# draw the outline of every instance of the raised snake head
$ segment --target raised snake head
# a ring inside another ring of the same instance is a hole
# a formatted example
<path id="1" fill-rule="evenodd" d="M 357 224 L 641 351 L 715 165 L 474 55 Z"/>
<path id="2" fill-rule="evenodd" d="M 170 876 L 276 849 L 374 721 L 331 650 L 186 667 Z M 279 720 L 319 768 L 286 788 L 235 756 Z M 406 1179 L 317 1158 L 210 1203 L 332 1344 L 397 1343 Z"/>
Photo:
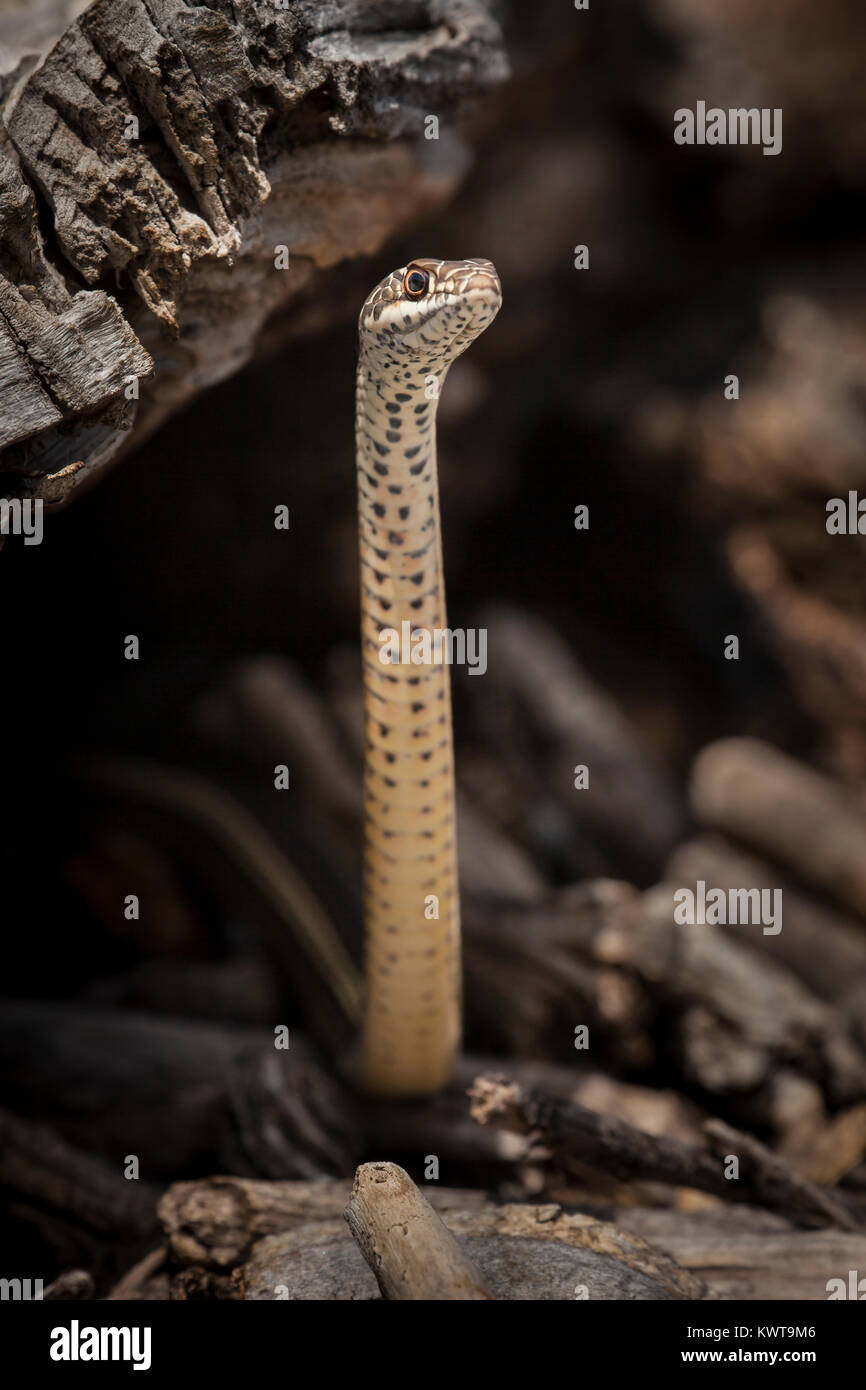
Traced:
<path id="1" fill-rule="evenodd" d="M 447 261 L 419 257 L 385 278 L 371 293 L 360 312 L 359 329 L 362 351 L 390 365 L 413 364 L 432 370 L 447 368 L 495 318 L 502 301 L 500 281 L 492 262 L 482 259 Z"/>

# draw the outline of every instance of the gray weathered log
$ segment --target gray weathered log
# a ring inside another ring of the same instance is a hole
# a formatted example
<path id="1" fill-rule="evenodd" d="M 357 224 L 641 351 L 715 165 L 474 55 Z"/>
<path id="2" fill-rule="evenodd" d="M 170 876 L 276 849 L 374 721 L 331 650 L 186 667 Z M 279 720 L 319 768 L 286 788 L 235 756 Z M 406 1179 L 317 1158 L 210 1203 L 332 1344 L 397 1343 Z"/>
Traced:
<path id="1" fill-rule="evenodd" d="M 582 1299 L 661 1300 L 703 1298 L 704 1284 L 659 1250 L 609 1224 L 581 1214 L 565 1214 L 557 1204 L 491 1206 L 478 1210 L 446 1212 L 443 1219 L 463 1251 L 479 1268 L 496 1299 L 560 1301 Z M 237 1281 L 243 1297 L 249 1300 L 292 1299 L 367 1300 L 379 1297 L 375 1279 L 342 1223 L 322 1220 L 260 1240 Z"/>
<path id="2" fill-rule="evenodd" d="M 724 1206 L 696 1212 L 643 1208 L 627 1208 L 616 1211 L 617 1224 L 663 1250 L 707 1284 L 711 1299 L 769 1301 L 825 1301 L 829 1279 L 847 1276 L 848 1269 L 863 1269 L 866 1262 L 866 1235 L 829 1230 L 801 1231 L 777 1215 L 741 1206 Z"/>
<path id="3" fill-rule="evenodd" d="M 265 1236 L 294 1229 L 312 1222 L 334 1220 L 341 1216 L 352 1193 L 352 1179 L 318 1179 L 312 1182 L 290 1181 L 267 1181 L 229 1176 L 214 1176 L 195 1181 L 173 1183 L 159 1202 L 159 1217 L 174 1264 L 181 1266 L 196 1265 L 223 1271 L 233 1269 L 247 1257 L 254 1243 Z M 482 1192 L 430 1185 L 429 1200 L 436 1211 L 469 1210 L 484 1204 L 486 1198 Z"/>

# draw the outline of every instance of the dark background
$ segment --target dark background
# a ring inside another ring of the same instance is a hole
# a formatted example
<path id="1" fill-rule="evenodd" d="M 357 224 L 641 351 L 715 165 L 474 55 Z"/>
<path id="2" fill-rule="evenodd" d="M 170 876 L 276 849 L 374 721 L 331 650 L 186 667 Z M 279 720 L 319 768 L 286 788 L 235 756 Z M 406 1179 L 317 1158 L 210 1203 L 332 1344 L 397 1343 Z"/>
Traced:
<path id="1" fill-rule="evenodd" d="M 450 622 L 473 626 L 491 603 L 509 602 L 551 628 L 630 726 L 688 827 L 686 781 L 692 756 L 707 742 L 737 732 L 763 737 L 823 769 L 861 796 L 866 768 L 864 538 L 826 536 L 826 500 L 866 483 L 866 317 L 862 292 L 866 168 L 865 17 L 860 4 L 718 0 L 643 0 L 561 17 L 564 5 L 501 6 L 514 78 L 466 126 L 475 159 L 450 207 L 374 258 L 338 267 L 306 295 L 327 294 L 327 330 L 277 350 L 196 402 L 65 511 L 48 518 L 42 547 L 3 549 L 4 993 L 22 998 L 124 1001 L 112 984 L 157 957 L 170 965 L 257 958 L 255 910 L 217 885 L 182 843 L 152 845 L 165 914 L 133 926 L 117 920 L 117 903 L 151 828 L 69 774 L 79 760 L 118 750 L 201 771 L 262 814 L 291 860 L 327 897 L 342 935 L 357 949 L 358 915 L 352 871 L 331 863 L 301 798 L 283 812 L 270 791 L 273 761 L 243 737 L 209 739 L 200 712 L 241 661 L 267 654 L 289 661 L 321 703 L 350 761 L 351 741 L 332 712 L 354 680 L 358 610 L 353 441 L 354 318 L 370 287 L 413 255 L 491 257 L 501 274 L 505 303 L 496 323 L 451 374 L 440 409 L 440 466 Z M 682 148 L 673 143 L 673 109 L 697 101 L 784 108 L 784 147 L 775 159 L 754 148 Z M 458 773 L 471 800 L 490 749 L 477 735 L 484 682 L 455 678 Z M 614 836 L 603 844 L 603 873 L 648 887 L 664 875 L 665 845 L 647 857 Z M 571 851 L 541 845 L 526 806 L 508 828 L 531 849 L 552 887 L 579 878 Z M 11 1066 L 0 1080 L 0 1098 L 40 1120 L 57 1117 Z M 284 1019 L 302 1017 L 301 985 L 289 979 L 273 983 Z M 744 554 L 771 568 L 773 585 L 761 587 Z M 273 1018 L 273 995 L 236 1023 Z M 123 661 L 123 638 L 140 636 L 141 661 Z M 291 507 L 290 532 L 273 530 L 274 506 Z M 724 376 L 739 375 L 741 400 L 723 400 Z M 590 270 L 573 269 L 573 246 L 589 245 Z M 726 635 L 740 636 L 740 661 L 723 659 Z M 589 531 L 573 529 L 576 504 L 590 507 Z"/>

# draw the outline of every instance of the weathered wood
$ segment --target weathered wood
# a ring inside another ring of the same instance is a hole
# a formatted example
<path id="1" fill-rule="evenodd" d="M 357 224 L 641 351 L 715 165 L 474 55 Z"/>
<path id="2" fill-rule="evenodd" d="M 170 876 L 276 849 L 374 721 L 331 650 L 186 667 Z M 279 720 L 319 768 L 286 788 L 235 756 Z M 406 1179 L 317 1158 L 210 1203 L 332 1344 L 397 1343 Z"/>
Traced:
<path id="1" fill-rule="evenodd" d="M 200 860 L 207 878 L 222 887 L 227 897 L 249 904 L 253 920 L 261 924 L 262 943 L 278 972 L 291 983 L 300 1001 L 302 1020 L 328 1050 L 340 1053 L 352 1037 L 360 1010 L 361 976 L 332 920 L 332 915 L 314 888 L 294 867 L 286 849 L 301 839 L 308 851 L 312 840 L 298 825 L 300 813 L 275 812 L 273 798 L 262 792 L 261 783 L 230 769 L 218 781 L 185 769 L 132 758 L 88 762 L 78 774 L 89 799 L 103 794 L 145 824 L 153 837 Z M 239 787 L 235 795 L 224 786 L 227 777 Z"/>
<path id="2" fill-rule="evenodd" d="M 0 184 L 0 385 L 5 389 L 0 476 L 19 489 L 57 501 L 198 391 L 237 370 L 250 358 L 266 320 L 309 285 L 317 271 L 377 249 L 388 236 L 448 198 L 465 164 L 465 149 L 454 135 L 430 152 L 423 139 L 425 115 L 436 112 L 450 126 L 466 103 L 502 81 L 506 70 L 498 27 L 481 0 L 383 0 L 360 7 L 351 0 L 291 0 L 282 8 L 264 0 L 212 0 L 208 7 L 181 1 L 93 0 L 60 34 L 37 6 L 30 32 L 19 15 L 0 87 Z M 45 243 L 36 224 L 34 187 L 52 212 Z M 276 268 L 276 247 L 287 247 L 290 269 Z M 118 285 L 117 300 L 98 286 L 109 278 Z"/>
<path id="3" fill-rule="evenodd" d="M 836 601 L 838 594 L 859 592 L 858 580 L 844 578 L 845 563 L 824 527 L 788 526 L 784 511 L 769 533 L 773 540 L 787 539 L 789 549 L 799 552 L 806 537 L 806 554 L 796 553 L 794 570 L 817 581 L 819 587 L 830 582 L 834 591 L 832 600 L 791 581 L 785 562 L 762 529 L 746 524 L 736 528 L 725 547 L 733 576 L 762 613 L 800 703 L 822 729 L 828 759 L 846 778 L 863 777 L 866 766 L 866 627 L 862 613 L 850 612 Z M 864 356 L 845 347 L 847 323 L 821 322 L 822 345 L 800 366 L 815 392 L 810 407 L 831 432 L 839 427 L 827 405 L 828 388 L 835 396 L 840 387 L 827 358 L 837 352 L 846 364 Z M 815 441 L 809 461 L 808 490 L 815 488 L 815 462 L 828 466 L 828 472 L 842 475 L 826 480 L 827 495 L 847 495 L 848 488 L 861 484 L 861 461 L 843 457 L 851 445 L 845 440 L 840 454 L 829 460 L 825 441 Z M 766 477 L 766 433 L 761 430 L 761 470 L 751 469 L 752 476 Z M 828 377 L 819 387 L 813 377 L 817 360 Z M 854 377 L 847 385 L 853 400 L 861 387 Z M 795 510 L 799 500 L 794 492 L 785 499 Z M 779 401 L 775 409 L 780 420 L 788 414 Z M 731 452 L 742 459 L 740 440 Z M 814 324 L 802 335 L 812 342 Z M 794 382 L 790 388 L 802 399 L 804 394 Z"/>
<path id="4" fill-rule="evenodd" d="M 678 885 L 660 884 L 642 896 L 639 912 L 598 936 L 597 954 L 610 963 L 635 970 L 655 995 L 661 1013 L 673 1007 L 677 1018 L 668 1020 L 672 1049 L 684 1074 L 710 1091 L 725 1094 L 752 1091 L 785 1066 L 819 1082 L 833 1106 L 854 1102 L 866 1096 L 866 1054 L 858 1047 L 834 1009 L 814 996 L 789 970 L 765 953 L 760 956 L 729 935 L 726 927 L 673 922 L 674 894 Z"/>
<path id="5" fill-rule="evenodd" d="M 527 1154 L 542 1151 L 563 1165 L 585 1165 L 618 1178 L 657 1181 L 698 1189 L 719 1196 L 768 1206 L 808 1225 L 832 1224 L 841 1229 L 857 1229 L 857 1222 L 843 1205 L 789 1169 L 785 1163 L 751 1138 L 713 1120 L 703 1127 L 715 1151 L 648 1134 L 610 1116 L 604 1116 L 574 1102 L 548 1096 L 538 1090 L 526 1092 L 503 1076 L 478 1077 L 470 1090 L 473 1117 L 481 1123 L 526 1136 Z M 741 1158 L 743 1165 L 735 1188 L 725 1172 L 725 1159 L 730 1152 Z"/>
<path id="6" fill-rule="evenodd" d="M 161 1301 L 169 1298 L 169 1278 L 165 1268 L 166 1260 L 166 1252 L 164 1247 L 160 1246 L 146 1255 L 126 1272 L 107 1294 L 108 1300 L 117 1301 Z"/>
<path id="7" fill-rule="evenodd" d="M 155 1230 L 155 1211 L 158 1188 L 144 1176 L 134 1181 L 125 1179 L 120 1162 L 113 1166 L 76 1148 L 47 1126 L 30 1122 L 5 1110 L 0 1110 L 0 1185 L 19 1202 L 37 1206 L 45 1212 L 52 1212 L 65 1224 L 75 1225 L 92 1237 L 116 1236 L 123 1233 L 137 1237 Z"/>
<path id="8" fill-rule="evenodd" d="M 320 1221 L 340 1219 L 352 1192 L 352 1179 L 320 1179 L 310 1182 L 265 1181 L 227 1176 L 214 1176 L 196 1181 L 173 1183 L 159 1202 L 159 1217 L 175 1265 L 196 1265 L 217 1270 L 231 1270 L 247 1257 L 253 1244 L 262 1237 Z M 485 1193 L 430 1184 L 428 1198 L 436 1211 L 472 1210 L 486 1202 Z"/>
<path id="9" fill-rule="evenodd" d="M 121 1262 L 128 1262 L 154 1241 L 158 1234 L 156 1208 L 159 1189 L 144 1172 L 137 1179 L 124 1174 L 125 1159 L 130 1149 L 117 1145 L 110 1159 L 98 1157 L 70 1143 L 55 1129 L 0 1109 L 0 1210 L 7 1253 L 25 1241 L 39 1251 L 38 1273 L 46 1275 L 57 1270 L 55 1284 L 45 1289 L 44 1298 L 90 1298 L 94 1286 L 116 1278 Z"/>
<path id="10" fill-rule="evenodd" d="M 847 794 L 840 785 L 767 744 L 751 739 L 729 739 L 707 746 L 694 762 L 691 780 L 691 804 L 698 819 L 741 840 L 783 863 L 796 875 L 861 916 L 866 916 L 866 814 L 862 802 Z"/>
<path id="11" fill-rule="evenodd" d="M 828 1280 L 847 1276 L 848 1269 L 863 1269 L 866 1264 L 866 1235 L 827 1230 L 801 1231 L 777 1215 L 735 1205 L 694 1212 L 633 1207 L 616 1211 L 617 1226 L 639 1235 L 668 1254 L 705 1283 L 711 1298 L 724 1300 L 785 1301 L 826 1301 Z"/>
<path id="12" fill-rule="evenodd" d="M 502 605 L 480 615 L 481 624 L 487 631 L 487 671 L 483 682 L 467 682 L 476 698 L 476 734 L 498 760 L 503 746 L 510 752 L 501 769 L 510 793 L 496 808 L 515 836 L 543 859 L 551 858 L 573 878 L 604 877 L 625 864 L 630 877 L 650 883 L 680 834 L 683 813 L 675 790 L 661 767 L 655 765 L 615 705 L 582 669 L 574 655 L 553 629 L 517 610 Z M 581 764 L 589 769 L 588 787 L 576 791 L 574 769 Z"/>
<path id="13" fill-rule="evenodd" d="M 94 1293 L 94 1280 L 88 1271 L 79 1269 L 65 1271 L 44 1290 L 42 1297 L 44 1301 L 74 1300 L 78 1301 L 92 1298 Z"/>
<path id="14" fill-rule="evenodd" d="M 595 1258 L 569 1285 L 558 1270 L 537 1266 L 546 1297 L 575 1298 L 575 1284 L 595 1284 L 591 1294 L 601 1296 L 602 1280 L 612 1278 L 603 1256 L 626 1262 L 634 1274 L 651 1275 L 670 1296 L 700 1298 L 702 1281 L 713 1298 L 825 1300 L 827 1281 L 846 1269 L 866 1267 L 866 1236 L 833 1230 L 801 1231 L 777 1214 L 736 1204 L 712 1205 L 703 1210 L 649 1208 L 630 1205 L 615 1210 L 615 1226 L 584 1215 L 563 1213 L 556 1205 L 491 1207 L 480 1192 L 451 1191 L 430 1183 L 424 1192 L 458 1240 L 474 1239 L 473 1258 L 485 1269 L 484 1237 L 494 1235 L 563 1241 Z M 175 1184 L 164 1197 L 160 1208 L 173 1262 L 181 1268 L 226 1275 L 246 1262 L 241 1283 L 222 1282 L 221 1289 L 246 1298 L 378 1298 L 376 1283 L 339 1217 L 351 1193 L 351 1182 L 263 1183 L 212 1177 L 197 1183 Z M 159 1251 L 148 1258 L 160 1263 Z"/>
<path id="15" fill-rule="evenodd" d="M 474 1003 L 487 1031 L 503 1049 L 520 1053 L 565 1048 L 576 1021 L 587 1024 L 608 1057 L 637 1069 L 651 1064 L 663 1039 L 681 1071 L 710 1093 L 753 1093 L 784 1066 L 820 1083 L 832 1107 L 866 1097 L 866 1054 L 850 1035 L 843 1019 L 768 951 L 758 954 L 723 927 L 674 921 L 676 882 L 660 884 L 642 895 L 624 884 L 601 881 L 563 890 L 532 903 L 468 900 L 465 913 L 467 974 L 477 997 Z"/>
<path id="16" fill-rule="evenodd" d="M 560 1301 L 582 1299 L 662 1300 L 703 1298 L 705 1285 L 659 1250 L 611 1225 L 583 1215 L 564 1213 L 557 1204 L 485 1206 L 479 1210 L 447 1212 L 443 1220 L 467 1258 L 477 1264 L 495 1299 Z M 260 1240 L 235 1280 L 244 1298 L 253 1300 L 292 1299 L 368 1300 L 379 1296 L 374 1277 L 342 1223 L 321 1221 Z"/>
<path id="17" fill-rule="evenodd" d="M 143 1180 L 212 1171 L 214 1166 L 250 1176 L 311 1178 L 320 1174 L 348 1172 L 353 1165 L 355 1139 L 351 1134 L 351 1108 L 336 1078 L 325 1070 L 305 1039 L 291 1031 L 289 1050 L 276 1049 L 274 1034 L 256 1029 L 187 1022 L 171 1018 L 50 1003 L 4 1000 L 0 1015 L 0 1069 L 4 1101 L 37 1121 L 47 1116 L 66 1140 L 103 1153 L 137 1154 Z"/>
<path id="18" fill-rule="evenodd" d="M 756 887 L 782 890 L 783 926 L 779 935 L 765 936 L 759 923 L 728 923 L 727 931 L 783 962 L 819 997 L 840 1003 L 866 979 L 866 933 L 858 921 L 830 908 L 827 904 L 794 887 L 775 866 L 730 844 L 723 836 L 706 834 L 682 844 L 670 858 L 664 876 L 667 882 L 692 888 L 701 879 L 711 888 L 731 889 Z"/>
<path id="19" fill-rule="evenodd" d="M 492 1297 L 480 1274 L 404 1170 L 393 1163 L 368 1163 L 358 1167 L 345 1217 L 354 1238 L 373 1273 L 385 1300 L 462 1301 L 489 1301 Z"/>

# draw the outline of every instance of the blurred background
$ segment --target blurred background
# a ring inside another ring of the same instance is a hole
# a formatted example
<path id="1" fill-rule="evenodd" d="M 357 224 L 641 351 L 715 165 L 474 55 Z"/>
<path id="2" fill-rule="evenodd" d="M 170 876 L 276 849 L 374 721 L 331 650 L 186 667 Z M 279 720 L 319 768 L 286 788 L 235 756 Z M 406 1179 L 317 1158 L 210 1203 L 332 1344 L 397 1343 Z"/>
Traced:
<path id="1" fill-rule="evenodd" d="M 0 1103 L 112 1166 L 137 1153 L 152 1184 L 222 1168 L 271 1178 L 348 1171 L 365 1142 L 349 1119 L 322 1119 L 323 1082 L 310 1083 L 305 1101 L 335 1142 L 300 1161 L 291 1146 L 257 1149 L 213 1074 L 228 1075 L 278 1022 L 299 1031 L 294 1056 L 334 1080 L 353 1029 L 329 967 L 296 934 L 295 877 L 315 895 L 350 957 L 359 964 L 360 683 L 353 415 L 356 316 L 371 287 L 412 256 L 489 256 L 500 270 L 505 304 L 495 324 L 450 375 L 440 408 L 440 474 L 450 624 L 488 628 L 488 675 L 453 674 L 467 941 L 467 1049 L 505 1059 L 575 1064 L 574 1026 L 591 1025 L 590 1066 L 624 1087 L 645 1088 L 644 1123 L 690 1133 L 700 1113 L 725 1115 L 816 1171 L 810 1142 L 859 1106 L 838 1181 L 866 1193 L 866 868 L 866 536 L 826 533 L 827 500 L 866 490 L 866 307 L 863 254 L 866 201 L 866 11 L 851 0 L 627 0 L 564 16 L 562 3 L 496 4 L 513 74 L 460 127 L 470 159 L 453 200 L 375 255 L 336 265 L 273 319 L 256 361 L 191 404 L 48 524 L 41 548 L 4 548 L 4 993 L 13 1000 L 0 1027 Z M 785 887 L 787 919 L 778 938 L 742 926 L 689 974 L 654 884 Z M 105 1278 L 136 1243 L 60 1218 L 6 1175 L 8 1247 L 35 1269 L 85 1259 Z M 783 150 L 675 145 L 672 113 L 701 99 L 711 105 L 783 108 Z M 263 835 L 288 871 L 269 889 L 258 858 Z M 605 957 L 597 935 L 614 921 L 626 945 Z M 490 1182 L 490 1169 L 465 1163 L 462 1182 Z M 691 775 L 695 756 L 714 743 L 702 783 Z M 276 505 L 290 507 L 290 530 L 274 530 Z M 848 851 L 828 866 L 828 831 Z M 123 659 L 127 635 L 139 636 L 140 660 Z M 290 768 L 290 790 L 274 789 L 276 765 Z M 578 764 L 590 767 L 590 790 L 574 790 Z M 739 377 L 739 400 L 724 398 L 728 375 Z M 577 506 L 589 508 L 588 529 L 574 529 Z"/>

